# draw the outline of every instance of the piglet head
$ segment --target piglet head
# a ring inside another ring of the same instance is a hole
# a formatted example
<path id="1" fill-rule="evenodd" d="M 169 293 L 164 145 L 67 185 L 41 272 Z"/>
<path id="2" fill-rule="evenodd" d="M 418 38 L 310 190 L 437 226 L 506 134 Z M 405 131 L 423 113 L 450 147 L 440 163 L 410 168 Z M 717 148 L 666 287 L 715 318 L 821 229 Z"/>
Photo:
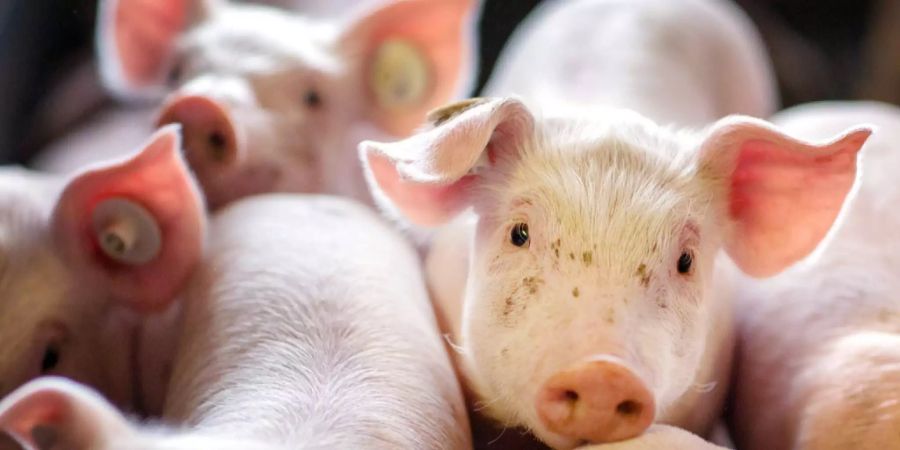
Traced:
<path id="1" fill-rule="evenodd" d="M 180 139 L 176 125 L 158 131 L 133 157 L 87 169 L 64 184 L 22 171 L 0 173 L 0 254 L 3 262 L 0 274 L 0 385 L 3 393 L 41 374 L 61 374 L 103 388 L 111 400 L 124 407 L 141 408 L 136 363 L 141 318 L 146 314 L 163 310 L 170 306 L 201 256 L 205 231 L 204 204 L 179 150 Z"/>
<path id="2" fill-rule="evenodd" d="M 169 430 L 157 427 L 146 429 L 131 423 L 111 404 L 92 388 L 64 378 L 49 376 L 30 381 L 0 401 L 0 428 L 12 437 L 27 450 L 72 449 L 113 450 L 130 449 L 153 450 L 283 450 L 280 446 L 225 436 L 215 436 L 180 430 Z"/>
<path id="3" fill-rule="evenodd" d="M 175 0 L 105 0 L 98 21 L 98 51 L 106 84 L 123 97 L 164 98 L 157 124 L 180 123 L 184 128 L 186 157 L 195 171 L 211 207 L 216 208 L 247 195 L 269 191 L 328 192 L 368 200 L 368 195 L 354 148 L 362 138 L 405 136 L 422 120 L 424 113 L 468 87 L 468 76 L 473 72 L 470 23 L 476 0 L 407 0 L 387 3 L 341 24 L 313 21 L 284 11 L 256 5 L 233 4 L 226 1 Z"/>
<path id="4" fill-rule="evenodd" d="M 75 449 L 113 449 L 115 441 L 128 442 L 129 436 L 134 434 L 131 427 L 122 415 L 99 394 L 86 386 L 61 377 L 43 377 L 23 385 L 0 402 L 0 426 L 27 450 L 36 450 L 56 448 Z"/>
<path id="5" fill-rule="evenodd" d="M 722 247 L 743 270 L 755 275 L 771 275 L 809 253 L 827 232 L 855 181 L 857 153 L 869 134 L 867 129 L 852 130 L 821 146 L 796 140 L 763 122 L 743 117 L 726 118 L 701 135 L 669 131 L 629 111 L 603 111 L 588 119 L 538 119 L 517 99 L 480 99 L 436 111 L 431 128 L 397 143 L 364 142 L 359 146 L 373 187 L 383 203 L 421 225 L 438 225 L 469 208 L 477 220 L 472 244 L 461 335 L 467 376 L 484 401 L 486 411 L 507 425 L 528 427 L 554 448 L 571 448 L 584 442 L 599 443 L 631 438 L 641 433 L 693 386 L 710 381 L 697 378 L 716 301 L 714 264 Z"/>

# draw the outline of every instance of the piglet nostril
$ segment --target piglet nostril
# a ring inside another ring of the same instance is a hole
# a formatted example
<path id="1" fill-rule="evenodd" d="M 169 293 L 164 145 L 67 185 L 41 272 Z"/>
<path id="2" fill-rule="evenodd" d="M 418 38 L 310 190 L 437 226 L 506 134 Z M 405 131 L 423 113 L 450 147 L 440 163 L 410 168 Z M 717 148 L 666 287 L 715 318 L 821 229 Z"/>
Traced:
<path id="1" fill-rule="evenodd" d="M 623 401 L 617 405 L 616 410 L 617 414 L 627 417 L 640 417 L 643 407 L 639 402 L 632 400 Z"/>
<path id="2" fill-rule="evenodd" d="M 574 403 L 578 401 L 579 397 L 578 393 L 574 391 L 570 390 L 566 390 L 564 393 L 564 396 L 569 402 Z"/>
<path id="3" fill-rule="evenodd" d="M 208 137 L 208 146 L 210 155 L 213 160 L 217 162 L 224 162 L 227 157 L 227 141 L 223 134 L 218 131 L 211 132 Z"/>
<path id="4" fill-rule="evenodd" d="M 158 124 L 179 123 L 182 127 L 183 146 L 186 158 L 194 170 L 200 173 L 213 173 L 234 166 L 240 160 L 240 152 L 237 135 L 237 124 L 232 118 L 228 108 L 213 98 L 200 95 L 177 95 L 166 102 L 158 119 Z"/>

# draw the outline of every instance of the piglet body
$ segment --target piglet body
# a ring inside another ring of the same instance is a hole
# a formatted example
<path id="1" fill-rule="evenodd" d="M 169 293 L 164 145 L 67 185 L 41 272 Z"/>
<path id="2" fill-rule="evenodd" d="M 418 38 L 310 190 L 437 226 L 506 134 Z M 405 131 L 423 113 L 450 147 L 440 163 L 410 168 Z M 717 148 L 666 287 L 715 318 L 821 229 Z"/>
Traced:
<path id="1" fill-rule="evenodd" d="M 210 253 L 187 291 L 183 333 L 166 408 L 168 418 L 212 432 L 269 439 L 300 448 L 465 448 L 471 445 L 460 391 L 438 333 L 414 250 L 370 212 L 352 203 L 325 197 L 272 196 L 238 203 L 219 214 L 211 226 Z"/>
<path id="2" fill-rule="evenodd" d="M 91 401 L 83 387 L 42 379 L 20 389 L 0 406 L 0 423 L 26 442 L 34 442 L 35 426 L 52 427 L 63 448 L 121 449 L 217 449 L 224 448 L 277 449 L 359 448 L 364 449 L 463 449 L 471 447 L 468 424 L 460 390 L 438 332 L 419 269 L 417 255 L 405 241 L 363 206 L 332 198 L 269 195 L 234 203 L 211 221 L 209 251 L 185 292 L 182 332 L 164 412 L 165 421 L 178 426 L 169 430 L 132 426 L 104 402 Z M 38 407 L 52 409 L 65 419 L 52 423 L 42 422 Z M 40 396 L 62 397 L 57 410 Z M 66 413 L 81 408 L 81 415 Z"/>
<path id="3" fill-rule="evenodd" d="M 603 105 L 635 110 L 661 124 L 701 127 L 729 114 L 744 114 L 763 118 L 773 113 L 778 102 L 773 72 L 759 34 L 747 16 L 731 2 L 716 0 L 577 0 L 565 2 L 549 2 L 540 6 L 519 26 L 504 50 L 484 91 L 489 96 L 519 95 L 546 113 L 557 109 Z"/>
<path id="4" fill-rule="evenodd" d="M 771 280 L 742 282 L 738 297 L 740 342 L 736 368 L 734 406 L 731 421 L 736 444 L 745 449 L 884 449 L 900 447 L 897 431 L 900 420 L 900 309 L 896 296 L 900 266 L 900 242 L 897 238 L 900 221 L 896 206 L 900 196 L 896 181 L 900 160 L 897 150 L 900 126 L 900 108 L 878 103 L 826 102 L 793 108 L 774 116 L 773 121 L 806 138 L 818 138 L 850 123 L 869 122 L 879 128 L 863 151 L 863 168 L 859 190 L 829 241 L 813 257 Z"/>

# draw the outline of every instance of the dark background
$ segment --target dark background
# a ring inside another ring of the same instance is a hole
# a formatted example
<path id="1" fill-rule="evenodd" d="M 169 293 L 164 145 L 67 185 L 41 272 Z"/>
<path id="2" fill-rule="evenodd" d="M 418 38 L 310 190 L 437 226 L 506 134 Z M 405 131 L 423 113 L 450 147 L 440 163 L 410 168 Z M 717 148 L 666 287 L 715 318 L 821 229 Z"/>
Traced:
<path id="1" fill-rule="evenodd" d="M 899 103 L 900 96 L 900 31 L 900 0 L 736 0 L 748 13 L 761 31 L 774 61 L 784 106 L 822 99 L 874 98 Z M 101 91 L 93 89 L 84 105 L 50 104 L 46 100 L 71 87 L 73 78 L 84 80 L 96 76 L 86 63 L 93 56 L 92 36 L 96 11 L 96 0 L 0 0 L 0 162 L 25 162 L 45 143 L 107 102 Z M 517 25 L 540 0 L 485 0 L 479 29 L 481 58 L 478 87 L 482 86 L 507 38 Z M 81 71 L 72 76 L 75 67 L 81 67 Z"/>

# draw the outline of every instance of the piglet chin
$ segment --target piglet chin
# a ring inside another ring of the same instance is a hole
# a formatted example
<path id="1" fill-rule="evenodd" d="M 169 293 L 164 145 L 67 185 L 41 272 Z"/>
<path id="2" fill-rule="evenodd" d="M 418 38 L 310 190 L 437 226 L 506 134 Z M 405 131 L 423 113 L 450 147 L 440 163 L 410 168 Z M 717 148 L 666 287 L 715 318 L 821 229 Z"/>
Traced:
<path id="1" fill-rule="evenodd" d="M 580 446 L 588 444 L 588 442 L 579 439 L 562 436 L 545 430 L 541 431 L 536 428 L 532 430 L 533 434 L 550 447 L 557 450 L 570 450 Z"/>

